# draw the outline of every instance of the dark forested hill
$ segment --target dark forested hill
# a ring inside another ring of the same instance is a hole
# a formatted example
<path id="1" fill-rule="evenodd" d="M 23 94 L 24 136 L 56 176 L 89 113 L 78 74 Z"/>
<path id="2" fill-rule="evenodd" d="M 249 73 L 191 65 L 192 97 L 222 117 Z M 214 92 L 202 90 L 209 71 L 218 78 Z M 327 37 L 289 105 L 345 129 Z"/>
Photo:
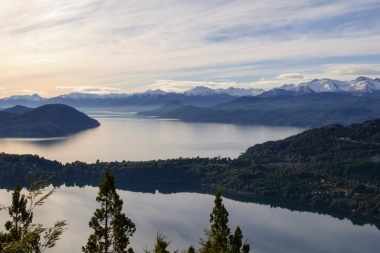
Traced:
<path id="1" fill-rule="evenodd" d="M 141 114 L 153 115 L 168 118 L 173 118 L 186 121 L 205 122 L 235 123 L 242 124 L 258 124 L 288 126 L 313 127 L 318 127 L 330 124 L 338 124 L 347 125 L 373 119 L 380 118 L 380 99 L 365 97 L 358 97 L 350 95 L 337 93 L 316 93 L 294 96 L 256 97 L 241 97 L 229 102 L 215 105 L 205 108 L 190 106 L 186 106 L 174 108 L 170 111 L 166 110 L 157 110 L 143 113 Z"/>
<path id="2" fill-rule="evenodd" d="M 328 125 L 324 127 L 308 130 L 302 133 L 287 138 L 283 140 L 268 142 L 251 147 L 238 159 L 261 161 L 265 159 L 271 162 L 315 162 L 319 160 L 333 159 L 337 160 L 358 159 L 376 159 L 380 154 L 380 119 L 367 121 L 359 124 L 353 124 L 345 127 L 341 125 Z"/>
<path id="3" fill-rule="evenodd" d="M 33 170 L 45 175 L 54 175 L 56 180 L 63 182 L 75 182 L 79 185 L 101 179 L 104 169 L 108 166 L 122 185 L 130 182 L 149 183 L 156 182 L 168 184 L 175 183 L 186 183 L 204 185 L 213 187 L 219 184 L 226 190 L 241 194 L 267 198 L 281 199 L 290 203 L 302 203 L 324 212 L 337 211 L 356 217 L 363 215 L 380 220 L 380 119 L 347 126 L 331 125 L 320 128 L 308 130 L 297 135 L 278 141 L 268 142 L 251 147 L 237 159 L 221 158 L 186 158 L 138 162 L 98 162 L 91 164 L 78 162 L 63 164 L 30 155 L 14 155 L 0 154 L 0 182 L 9 181 L 17 182 Z"/>
<path id="4" fill-rule="evenodd" d="M 93 119 L 73 108 L 62 104 L 53 104 L 49 105 L 46 105 L 33 109 L 22 107 L 16 107 L 0 111 L 0 137 L 55 137 L 68 135 L 80 131 L 96 127 L 100 125 L 99 122 Z"/>
<path id="5" fill-rule="evenodd" d="M 30 110 L 32 110 L 32 108 L 27 107 L 19 105 L 16 105 L 16 106 L 2 110 L 10 113 L 21 114 L 22 114 Z"/>

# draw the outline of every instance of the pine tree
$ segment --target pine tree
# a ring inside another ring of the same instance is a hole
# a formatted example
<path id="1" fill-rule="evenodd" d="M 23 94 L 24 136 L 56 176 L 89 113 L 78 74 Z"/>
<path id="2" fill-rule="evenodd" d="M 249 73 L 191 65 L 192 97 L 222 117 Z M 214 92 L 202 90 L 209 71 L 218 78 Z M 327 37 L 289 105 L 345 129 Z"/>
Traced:
<path id="1" fill-rule="evenodd" d="M 29 212 L 27 208 L 27 199 L 25 195 L 21 193 L 21 188 L 18 184 L 12 194 L 12 205 L 8 209 L 9 214 L 12 220 L 5 223 L 5 229 L 10 233 L 12 240 L 17 241 L 21 239 L 23 231 L 27 231 L 32 221 L 33 217 L 33 213 Z"/>
<path id="2" fill-rule="evenodd" d="M 42 206 L 47 198 L 55 191 L 55 188 L 46 192 L 46 188 L 49 184 L 47 181 L 37 177 L 33 172 L 28 191 L 28 195 L 21 194 L 21 188 L 18 184 L 12 194 L 12 203 L 10 207 L 2 207 L 1 210 L 7 209 L 12 220 L 5 222 L 6 233 L 0 233 L 0 251 L 3 253 L 18 253 L 22 252 L 35 253 L 40 253 L 47 249 L 55 246 L 61 234 L 66 230 L 67 222 L 65 221 L 57 221 L 53 227 L 45 227 L 41 224 L 33 224 L 33 215 L 34 209 L 38 206 Z"/>
<path id="3" fill-rule="evenodd" d="M 154 253 L 170 253 L 167 249 L 168 246 L 170 245 L 171 241 L 168 241 L 166 236 L 164 236 L 159 230 L 157 233 L 155 246 L 154 247 Z"/>
<path id="4" fill-rule="evenodd" d="M 247 253 L 250 251 L 250 247 L 249 244 L 245 243 L 244 244 L 242 243 L 243 235 L 241 230 L 239 226 L 236 227 L 234 235 L 233 235 L 230 236 L 230 249 L 231 253 L 238 253 L 242 252 L 243 253 Z"/>
<path id="5" fill-rule="evenodd" d="M 115 178 L 109 171 L 107 167 L 103 178 L 99 186 L 99 192 L 96 201 L 100 203 L 101 207 L 96 210 L 88 225 L 94 230 L 94 233 L 90 235 L 86 246 L 81 248 L 84 253 L 118 253 L 133 252 L 132 248 L 126 249 L 129 244 L 129 237 L 132 236 L 135 231 L 135 225 L 122 211 L 123 202 L 117 193 L 115 187 Z"/>
<path id="6" fill-rule="evenodd" d="M 195 248 L 192 246 L 190 246 L 187 251 L 187 253 L 195 253 Z"/>
<path id="7" fill-rule="evenodd" d="M 224 206 L 222 199 L 221 191 L 221 187 L 218 186 L 214 202 L 215 205 L 210 216 L 211 227 L 210 230 L 205 230 L 206 239 L 201 239 L 201 243 L 202 247 L 198 250 L 202 253 L 241 253 L 239 252 L 248 253 L 249 251 L 249 244 L 245 243 L 244 242 L 244 246 L 242 242 L 243 236 L 240 227 L 236 228 L 234 235 L 230 234 L 230 229 L 228 226 L 228 218 L 229 214 Z"/>

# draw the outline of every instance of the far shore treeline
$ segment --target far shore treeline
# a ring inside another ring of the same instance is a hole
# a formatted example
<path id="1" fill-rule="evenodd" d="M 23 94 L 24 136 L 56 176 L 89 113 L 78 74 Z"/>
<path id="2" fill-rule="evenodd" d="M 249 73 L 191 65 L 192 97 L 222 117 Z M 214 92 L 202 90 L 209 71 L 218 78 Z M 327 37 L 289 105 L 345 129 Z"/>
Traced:
<path id="1" fill-rule="evenodd" d="M 292 136 L 280 141 L 272 141 L 256 145 L 250 148 L 238 158 L 234 159 L 217 157 L 213 158 L 184 158 L 138 162 L 129 161 L 85 163 L 79 161 L 65 164 L 56 161 L 52 161 L 33 155 L 22 155 L 0 154 L 0 180 L 3 184 L 7 183 L 13 187 L 16 182 L 20 182 L 27 175 L 33 171 L 46 176 L 53 176 L 56 183 L 73 183 L 77 185 L 91 184 L 91 182 L 99 182 L 103 175 L 104 170 L 107 166 L 117 179 L 119 185 L 134 183 L 153 183 L 202 185 L 210 187 L 222 186 L 225 191 L 262 198 L 280 199 L 290 203 L 300 203 L 308 205 L 317 210 L 329 210 L 343 213 L 348 216 L 357 217 L 356 222 L 360 223 L 359 217 L 370 217 L 376 221 L 380 220 L 380 120 L 373 120 L 344 127 L 340 125 L 331 125 L 320 128 L 308 130 L 300 134 Z"/>

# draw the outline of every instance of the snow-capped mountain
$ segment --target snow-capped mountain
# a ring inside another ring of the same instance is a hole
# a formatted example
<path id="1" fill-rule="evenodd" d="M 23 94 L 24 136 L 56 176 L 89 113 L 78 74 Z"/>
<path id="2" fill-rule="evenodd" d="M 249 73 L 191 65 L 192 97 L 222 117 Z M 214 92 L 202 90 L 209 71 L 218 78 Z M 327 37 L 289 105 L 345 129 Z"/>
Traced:
<path id="1" fill-rule="evenodd" d="M 130 94 L 119 94 L 115 93 L 107 94 L 99 94 L 81 93 L 68 93 L 70 94 L 61 95 L 55 98 L 65 99 L 69 99 L 78 100 L 85 99 L 89 100 L 94 99 L 106 99 L 123 98 L 131 96 Z"/>
<path id="2" fill-rule="evenodd" d="M 95 99 L 100 97 L 100 96 L 96 94 L 82 93 L 71 93 L 69 94 L 61 95 L 56 98 L 69 99 L 73 99 L 77 100 L 82 99 Z"/>
<path id="3" fill-rule="evenodd" d="M 297 84 L 296 91 L 301 90 L 305 90 L 305 88 L 307 88 L 317 93 L 324 92 L 348 92 L 352 91 L 353 88 L 349 83 L 341 81 L 328 79 L 323 78 L 325 79 L 315 79 L 310 82 L 309 82 L 302 83 L 298 85 Z"/>
<path id="4" fill-rule="evenodd" d="M 350 83 L 354 88 L 354 93 L 357 95 L 369 95 L 371 94 L 380 92 L 380 80 L 379 78 L 373 79 L 365 77 L 358 77 L 358 78 L 350 82 Z"/>
<path id="5" fill-rule="evenodd" d="M 265 91 L 261 89 L 247 88 L 239 88 L 229 87 L 231 88 L 223 89 L 218 89 L 216 90 L 220 93 L 218 94 L 225 94 L 238 97 L 245 96 L 256 96 L 261 94 Z"/>
<path id="6" fill-rule="evenodd" d="M 197 86 L 183 93 L 186 95 L 189 96 L 206 96 L 215 95 L 219 94 L 219 92 L 210 88 L 202 86 Z"/>
<path id="7" fill-rule="evenodd" d="M 321 79 L 315 79 L 309 82 L 301 83 L 297 85 L 291 84 L 287 84 L 270 90 L 263 93 L 262 96 L 294 95 L 299 95 L 313 93 L 333 92 L 338 93 L 342 93 L 360 96 L 380 95 L 380 78 L 373 79 L 365 77 L 360 77 L 352 81 L 343 81 L 328 79 L 327 78 Z"/>
<path id="8" fill-rule="evenodd" d="M 380 78 L 373 79 L 366 77 L 359 77 L 351 81 L 343 81 L 328 79 L 315 79 L 309 82 L 304 82 L 297 85 L 293 84 L 285 84 L 279 87 L 266 91 L 261 89 L 247 88 L 237 88 L 235 87 L 214 89 L 202 86 L 198 86 L 182 93 L 168 92 L 159 89 L 153 90 L 149 90 L 144 92 L 131 94 L 101 94 L 79 93 L 72 93 L 51 98 L 43 98 L 36 94 L 32 95 L 18 95 L 0 99 L 0 107 L 8 107 L 16 105 L 23 105 L 33 107 L 44 104 L 61 103 L 76 106 L 121 106 L 125 105 L 132 106 L 162 104 L 175 100 L 181 101 L 184 105 L 198 105 L 205 106 L 218 103 L 227 102 L 239 97 L 246 96 L 258 96 L 265 97 L 301 95 L 313 93 L 340 93 L 357 96 L 361 96 L 380 97 Z"/>
<path id="9" fill-rule="evenodd" d="M 255 96 L 260 94 L 264 92 L 265 91 L 261 89 L 247 88 L 236 88 L 232 87 L 225 89 L 221 88 L 217 89 L 213 89 L 206 87 L 202 86 L 198 86 L 185 92 L 184 93 L 185 95 L 192 96 L 200 96 L 221 95 L 227 95 L 235 97 L 248 96 Z"/>
<path id="10" fill-rule="evenodd" d="M 37 94 L 32 94 L 34 95 L 16 95 L 5 98 L 4 97 L 4 101 L 21 101 L 19 100 L 27 101 L 31 101 L 38 102 L 46 100 L 46 99 L 41 97 Z"/>
<path id="11" fill-rule="evenodd" d="M 285 84 L 276 89 L 281 89 L 289 91 L 293 91 L 296 90 L 296 85 L 292 84 Z"/>
<path id="12" fill-rule="evenodd" d="M 164 95 L 168 93 L 160 89 L 151 90 L 153 89 L 151 89 L 144 92 L 140 93 L 136 93 L 133 95 Z"/>

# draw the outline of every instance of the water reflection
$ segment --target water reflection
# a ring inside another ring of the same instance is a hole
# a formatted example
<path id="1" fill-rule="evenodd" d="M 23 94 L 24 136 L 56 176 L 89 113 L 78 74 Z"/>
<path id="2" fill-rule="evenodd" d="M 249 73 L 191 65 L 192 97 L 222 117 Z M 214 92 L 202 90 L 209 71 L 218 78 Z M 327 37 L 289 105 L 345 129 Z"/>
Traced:
<path id="1" fill-rule="evenodd" d="M 88 114 L 94 117 L 101 123 L 100 127 L 84 131 L 64 138 L 44 139 L 0 139 L 1 152 L 13 154 L 36 154 L 45 158 L 62 162 L 69 162 L 80 161 L 93 163 L 97 160 L 108 162 L 113 161 L 142 161 L 183 157 L 217 157 L 217 156 L 234 158 L 254 144 L 272 140 L 281 139 L 300 132 L 305 129 L 290 127 L 247 126 L 228 124 L 198 123 L 188 123 L 175 120 L 164 120 L 156 118 L 138 117 L 132 113 L 126 112 L 97 111 Z"/>
<path id="2" fill-rule="evenodd" d="M 237 201 L 224 197 L 224 203 L 229 213 L 229 222 L 231 229 L 240 224 L 245 238 L 249 238 L 252 248 L 252 252 L 369 252 L 378 252 L 378 243 L 380 239 L 380 231 L 373 226 L 353 226 L 351 221 L 335 219 L 329 216 L 305 212 L 292 211 L 267 205 Z M 136 252 L 141 252 L 145 246 L 152 249 L 157 230 L 161 231 L 172 240 L 171 250 L 187 248 L 191 244 L 198 246 L 199 238 L 203 237 L 203 229 L 209 228 L 209 215 L 212 209 L 214 198 L 213 194 L 186 192 L 171 193 L 167 186 L 154 187 L 154 185 L 148 185 L 137 192 L 131 191 L 117 190 L 124 202 L 123 211 L 136 223 L 137 231 L 131 240 L 133 246 Z M 55 219 L 68 219 L 70 224 L 69 229 L 54 249 L 48 252 L 79 252 L 81 247 L 85 244 L 88 236 L 92 231 L 88 228 L 88 222 L 97 206 L 95 199 L 98 191 L 97 187 L 87 186 L 81 187 L 70 187 L 65 185 L 60 187 L 43 208 L 36 213 L 36 219 L 51 225 Z M 10 202 L 10 193 L 5 190 L 0 190 L 0 199 Z M 0 220 L 5 221 L 4 216 L 0 216 Z M 167 194 L 162 193 L 167 188 Z"/>

